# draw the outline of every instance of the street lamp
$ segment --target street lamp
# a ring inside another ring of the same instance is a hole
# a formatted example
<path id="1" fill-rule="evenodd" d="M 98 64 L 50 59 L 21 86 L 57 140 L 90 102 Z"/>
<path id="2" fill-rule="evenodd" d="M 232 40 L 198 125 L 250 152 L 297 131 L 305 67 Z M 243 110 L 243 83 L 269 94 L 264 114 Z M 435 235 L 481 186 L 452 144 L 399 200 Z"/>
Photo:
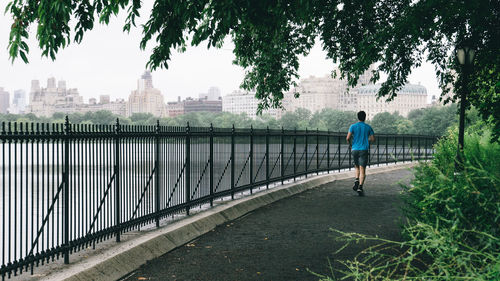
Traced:
<path id="1" fill-rule="evenodd" d="M 460 114 L 459 125 L 458 148 L 457 155 L 455 163 L 455 168 L 457 172 L 463 170 L 464 158 L 463 160 L 464 137 L 465 107 L 466 109 L 466 99 L 468 88 L 468 77 L 474 60 L 475 50 L 467 46 L 463 46 L 456 49 L 456 56 L 458 61 L 461 66 L 462 76 L 462 84 L 460 96 Z"/>

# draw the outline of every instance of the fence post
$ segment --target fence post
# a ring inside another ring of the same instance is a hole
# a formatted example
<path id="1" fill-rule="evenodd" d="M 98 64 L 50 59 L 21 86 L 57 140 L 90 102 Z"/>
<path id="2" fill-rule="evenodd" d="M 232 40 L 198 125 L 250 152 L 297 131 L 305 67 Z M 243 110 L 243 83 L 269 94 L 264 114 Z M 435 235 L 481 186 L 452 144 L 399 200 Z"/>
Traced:
<path id="1" fill-rule="evenodd" d="M 328 128 L 327 133 L 327 172 L 330 173 L 330 132 Z"/>
<path id="2" fill-rule="evenodd" d="M 338 134 L 338 157 L 337 155 L 338 159 L 338 172 L 340 172 L 341 166 L 341 136 L 342 135 Z"/>
<path id="3" fill-rule="evenodd" d="M 377 166 L 380 166 L 380 152 L 379 141 L 377 141 Z"/>
<path id="4" fill-rule="evenodd" d="M 115 181 L 115 223 L 116 233 L 115 231 L 116 238 L 116 242 L 120 242 L 120 233 L 121 231 L 120 226 L 121 220 L 120 216 L 121 208 L 120 203 L 121 199 L 120 192 L 120 175 L 119 171 L 120 167 L 119 168 L 120 154 L 120 125 L 118 117 L 116 121 L 115 132 L 115 163 L 114 167 Z"/>
<path id="5" fill-rule="evenodd" d="M 305 138 L 305 176 L 307 179 L 308 175 L 308 130 L 306 127 Z"/>
<path id="6" fill-rule="evenodd" d="M 64 180 L 64 214 L 64 263 L 69 265 L 69 252 L 70 248 L 69 237 L 69 165 L 70 141 L 71 127 L 68 116 L 66 116 L 65 121 L 65 138 L 64 161 L 64 176 L 63 174 Z"/>
<path id="7" fill-rule="evenodd" d="M 266 188 L 269 188 L 269 134 L 270 136 L 269 126 L 267 126 L 266 135 Z"/>
<path id="8" fill-rule="evenodd" d="M 414 156 L 413 153 L 414 155 L 413 141 L 413 137 L 414 136 L 410 135 L 410 161 L 413 161 Z"/>
<path id="9" fill-rule="evenodd" d="M 186 207 L 186 211 L 187 215 L 189 215 L 190 205 L 190 186 L 191 182 L 190 175 L 190 129 L 189 122 L 187 122 L 186 131 L 186 153 L 185 166 L 186 164 L 185 172 L 186 170 L 185 176 L 186 188 L 185 192 L 186 200 L 185 199 Z"/>
<path id="10" fill-rule="evenodd" d="M 234 199 L 235 181 L 235 127 L 233 123 L 231 133 L 231 198 Z"/>
<path id="11" fill-rule="evenodd" d="M 388 165 L 388 136 L 386 136 L 385 139 L 385 151 L 386 161 L 386 165 Z"/>
<path id="12" fill-rule="evenodd" d="M 349 159 L 349 172 L 352 168 L 352 148 L 350 144 L 348 149 Z"/>
<path id="13" fill-rule="evenodd" d="M 417 151 L 418 155 L 418 156 L 419 161 L 421 157 L 420 152 L 421 154 L 420 145 L 421 145 L 420 141 L 421 137 L 419 135 L 417 139 L 418 153 Z"/>
<path id="14" fill-rule="evenodd" d="M 394 139 L 394 163 L 396 164 L 398 159 L 396 158 L 398 157 L 397 150 L 397 137 L 395 134 Z"/>
<path id="15" fill-rule="evenodd" d="M 403 145 L 402 143 L 403 149 L 403 163 L 404 163 L 406 159 L 405 150 L 405 134 L 404 136 L 403 134 L 402 139 Z"/>
<path id="16" fill-rule="evenodd" d="M 424 151 L 425 155 L 425 159 L 427 159 L 427 151 L 428 149 L 427 138 L 426 136 L 424 145 L 425 149 L 425 153 Z"/>
<path id="17" fill-rule="evenodd" d="M 296 144 L 297 130 L 295 126 L 294 132 L 293 149 L 294 158 L 293 163 L 294 169 L 293 167 L 294 179 L 294 183 L 296 180 L 297 169 L 296 164 Z"/>
<path id="18" fill-rule="evenodd" d="M 214 155 L 213 148 L 213 138 L 214 132 L 213 125 L 211 122 L 210 126 L 210 130 L 209 151 L 210 173 L 209 176 L 210 176 L 209 180 L 210 188 L 210 206 L 213 206 L 214 191 L 213 180 L 214 171 L 213 170 L 213 153 Z"/>
<path id="19" fill-rule="evenodd" d="M 319 150 L 319 130 L 317 127 L 316 134 L 316 157 L 317 155 L 316 164 L 316 170 L 317 176 L 319 173 L 319 157 L 320 159 Z"/>
<path id="20" fill-rule="evenodd" d="M 285 170 L 284 172 L 285 167 L 284 166 L 284 129 L 282 126 L 281 131 L 281 147 L 280 151 L 281 155 L 280 154 L 281 166 L 281 183 L 283 186 L 284 182 L 284 178 Z"/>
<path id="21" fill-rule="evenodd" d="M 7 143 L 6 139 L 2 139 L 2 150 L 4 157 L 2 157 L 2 197 L 3 201 L 2 208 L 2 214 L 5 214 L 6 210 L 6 204 L 4 203 L 6 198 L 5 192 L 6 180 L 5 173 L 6 161 L 6 157 L 5 144 Z M 6 247 L 5 240 L 6 234 L 5 236 L 6 228 L 2 226 L 2 254 L 4 254 L 5 248 Z M 2 122 L 2 128 L 1 135 L 4 136 L 7 134 L 5 128 L 5 122 Z M 5 224 L 5 222 L 6 216 L 4 215 L 2 219 L 2 223 Z M 2 272 L 2 280 L 5 280 L 5 272 Z M 5 265 L 5 260 L 3 255 L 2 257 L 3 265 Z M 28 197 L 28 193 L 26 196 Z M 32 125 L 33 127 L 33 122 Z M 27 130 L 28 132 L 28 127 Z M 28 180 L 27 183 L 28 185 Z M 33 220 L 33 215 L 32 218 Z"/>
<path id="22" fill-rule="evenodd" d="M 253 174 L 254 174 L 253 168 L 254 170 L 254 160 L 253 153 L 254 155 L 253 148 L 254 139 L 253 132 L 253 125 L 251 125 L 250 132 L 250 156 L 249 154 L 250 160 L 250 166 L 249 170 L 250 176 L 250 194 L 253 194 L 253 190 L 254 178 Z"/>
<path id="23" fill-rule="evenodd" d="M 155 154 L 155 191 L 156 199 L 155 197 L 156 213 L 156 227 L 160 226 L 159 220 L 160 204 L 160 191 L 159 174 L 159 170 L 160 138 L 159 136 L 160 132 L 160 123 L 158 119 L 157 121 L 155 133 L 155 147 L 156 145 Z"/>

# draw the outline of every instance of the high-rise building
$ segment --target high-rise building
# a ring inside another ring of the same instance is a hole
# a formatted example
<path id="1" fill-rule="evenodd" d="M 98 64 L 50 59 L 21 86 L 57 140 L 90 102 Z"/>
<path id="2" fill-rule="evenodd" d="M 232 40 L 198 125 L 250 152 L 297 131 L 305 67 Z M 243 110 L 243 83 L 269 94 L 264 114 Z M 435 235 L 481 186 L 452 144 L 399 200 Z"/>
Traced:
<path id="1" fill-rule="evenodd" d="M 110 103 L 110 96 L 108 95 L 100 95 L 99 98 L 99 103 L 102 104 L 106 104 Z"/>
<path id="2" fill-rule="evenodd" d="M 106 110 L 111 112 L 114 114 L 122 116 L 126 116 L 127 112 L 127 102 L 123 99 L 117 99 L 114 101 L 110 101 L 106 103 L 100 103 L 98 104 L 99 110 Z"/>
<path id="3" fill-rule="evenodd" d="M 386 112 L 392 113 L 397 112 L 402 116 L 407 117 L 410 111 L 427 107 L 427 91 L 425 87 L 421 85 L 407 84 L 401 90 L 397 92 L 397 96 L 390 102 L 386 102 L 384 97 L 377 99 L 377 94 L 381 87 L 380 83 L 375 85 L 369 85 L 360 87 L 354 90 L 357 97 L 357 105 L 355 111 L 364 110 L 367 114 L 367 119 L 372 119 L 377 113 Z"/>
<path id="4" fill-rule="evenodd" d="M 184 101 L 181 101 L 181 97 L 179 96 L 177 101 L 171 102 L 167 102 L 167 106 L 166 107 L 168 116 L 171 117 L 175 117 L 181 115 L 185 113 L 184 108 Z"/>
<path id="5" fill-rule="evenodd" d="M 210 87 L 207 93 L 201 93 L 199 94 L 199 98 L 200 100 L 215 101 L 221 100 L 221 92 L 219 88 L 217 87 Z"/>
<path id="6" fill-rule="evenodd" d="M 4 88 L 0 87 L 0 113 L 2 114 L 6 114 L 8 113 L 8 109 L 10 105 L 10 96 L 9 92 L 5 91 Z"/>
<path id="7" fill-rule="evenodd" d="M 104 110 L 107 110 L 113 113 L 114 114 L 122 116 L 126 116 L 127 110 L 127 102 L 123 99 L 116 99 L 116 100 L 103 105 Z"/>
<path id="8" fill-rule="evenodd" d="M 184 101 L 184 113 L 195 112 L 221 112 L 222 110 L 222 100 L 219 98 L 218 100 L 194 99 L 189 98 Z"/>
<path id="9" fill-rule="evenodd" d="M 26 107 L 26 92 L 23 90 L 15 90 L 14 92 L 12 104 L 9 110 L 10 112 L 11 113 L 16 114 L 20 114 L 25 113 Z"/>
<path id="10" fill-rule="evenodd" d="M 39 92 L 41 90 L 40 85 L 40 84 L 39 80 L 32 80 L 31 83 L 31 91 L 30 91 L 31 93 L 35 92 Z"/>
<path id="11" fill-rule="evenodd" d="M 54 77 L 50 77 L 49 79 L 48 77 L 47 84 L 47 89 L 56 89 L 56 79 Z M 65 83 L 64 84 L 65 86 Z"/>
<path id="12" fill-rule="evenodd" d="M 164 101 L 163 96 L 159 90 L 154 88 L 153 86 L 151 73 L 149 71 L 145 71 L 144 73 L 138 81 L 138 86 L 137 90 L 132 91 L 129 97 L 128 102 L 126 108 L 126 115 L 130 116 L 135 113 L 150 113 L 157 117 L 161 117 L 166 116 L 166 109 Z"/>
<path id="13" fill-rule="evenodd" d="M 70 114 L 69 113 L 79 112 L 80 108 L 83 104 L 83 99 L 79 94 L 76 88 L 66 89 L 66 81 L 59 81 L 58 86 L 61 86 L 56 88 L 56 79 L 52 77 L 47 80 L 47 88 L 41 88 L 38 80 L 33 80 L 31 83 L 30 102 L 27 111 L 33 113 L 38 116 L 52 116 L 53 113 L 58 112 Z"/>
<path id="14" fill-rule="evenodd" d="M 357 101 L 356 100 L 357 97 L 353 89 L 348 86 L 346 80 L 341 80 L 339 70 L 334 70 L 337 74 L 335 78 L 331 75 L 327 75 L 323 77 L 316 77 L 312 76 L 301 80 L 297 87 L 284 95 L 284 106 L 287 111 L 294 111 L 299 108 L 304 108 L 309 110 L 314 113 L 323 109 L 328 108 L 346 111 L 355 109 Z M 373 67 L 371 67 L 361 75 L 358 80 L 358 86 L 368 85 L 372 76 Z M 296 94 L 300 97 L 295 98 Z"/>
<path id="15" fill-rule="evenodd" d="M 146 70 L 138 81 L 138 90 L 140 91 L 144 91 L 145 89 L 149 89 L 154 88 L 153 85 L 151 72 Z"/>
<path id="16" fill-rule="evenodd" d="M 65 91 L 66 89 L 66 81 L 62 80 L 59 80 L 58 83 L 58 89 L 61 91 Z"/>
<path id="17" fill-rule="evenodd" d="M 320 111 L 325 108 L 329 108 L 340 109 L 341 99 L 342 93 L 347 90 L 347 83 L 342 80 L 332 78 L 329 74 L 323 77 L 316 77 L 312 76 L 301 80 L 298 86 L 294 90 L 284 95 L 288 105 L 286 108 L 287 111 L 294 111 L 299 108 L 304 108 L 309 110 L 314 113 L 315 112 Z M 295 98 L 298 93 L 299 97 Z"/>
<path id="18" fill-rule="evenodd" d="M 295 111 L 298 108 L 304 108 L 309 110 L 314 113 L 325 108 L 329 108 L 342 111 L 357 111 L 362 110 L 366 111 L 368 120 L 378 113 L 383 112 L 397 112 L 406 117 L 411 110 L 427 107 L 427 93 L 424 86 L 408 84 L 396 94 L 398 95 L 391 103 L 386 103 L 384 98 L 377 100 L 377 94 L 380 88 L 379 84 L 375 85 L 370 82 L 372 75 L 373 67 L 370 67 L 366 72 L 359 77 L 357 87 L 353 88 L 349 88 L 346 81 L 328 76 L 319 78 L 315 77 L 311 77 L 301 80 L 298 86 L 292 91 L 285 94 L 285 101 L 284 105 L 287 110 Z M 301 95 L 296 99 L 292 96 L 296 93 Z"/>
<path id="19" fill-rule="evenodd" d="M 231 93 L 223 97 L 222 102 L 222 111 L 227 112 L 233 113 L 237 114 L 244 113 L 249 117 L 253 119 L 257 118 L 257 112 L 259 101 L 255 96 L 255 92 L 240 91 L 238 90 Z M 281 109 L 270 109 L 263 112 L 265 114 L 269 114 L 276 118 L 280 118 L 283 112 Z"/>
<path id="20" fill-rule="evenodd" d="M 97 102 L 96 98 L 90 98 L 88 104 L 84 104 L 80 106 L 79 105 L 78 112 L 82 113 L 87 112 L 94 112 L 104 110 L 109 111 L 114 114 L 122 116 L 126 116 L 127 108 L 127 102 L 123 99 L 117 99 L 114 101 L 110 101 L 105 103 Z"/>
<path id="21" fill-rule="evenodd" d="M 369 82 L 373 75 L 372 72 L 374 69 L 373 65 L 369 69 L 359 76 L 358 80 L 357 87 L 353 88 L 346 87 L 340 94 L 339 99 L 339 103 L 337 109 L 344 111 L 357 111 L 357 93 L 356 88 L 373 84 L 373 83 Z"/>
<path id="22" fill-rule="evenodd" d="M 185 100 L 181 100 L 181 97 L 179 96 L 177 101 L 173 102 L 168 102 L 166 107 L 167 113 L 169 117 L 173 117 L 192 112 L 222 112 L 222 98 L 217 93 L 211 95 L 211 97 L 206 96 L 208 95 L 200 94 L 200 99 L 194 99 L 190 97 L 186 98 Z"/>
<path id="23" fill-rule="evenodd" d="M 450 83 L 447 83 L 446 88 L 449 90 L 447 94 L 443 95 L 442 91 L 440 93 L 436 95 L 435 92 L 431 97 L 431 102 L 430 106 L 443 106 L 447 104 L 449 104 L 449 102 L 458 102 L 457 100 L 453 101 L 453 99 L 456 95 L 456 92 L 452 82 L 448 82 Z M 453 81 L 457 81 L 455 80 L 458 79 L 458 75 L 455 70 L 450 70 L 450 73 L 453 78 Z"/>

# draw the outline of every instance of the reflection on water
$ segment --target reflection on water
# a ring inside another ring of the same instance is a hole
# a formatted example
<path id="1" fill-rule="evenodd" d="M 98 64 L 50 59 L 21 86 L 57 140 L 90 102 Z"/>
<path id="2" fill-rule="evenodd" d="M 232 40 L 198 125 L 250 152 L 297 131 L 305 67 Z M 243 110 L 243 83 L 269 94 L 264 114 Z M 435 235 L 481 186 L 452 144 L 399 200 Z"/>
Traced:
<path id="1" fill-rule="evenodd" d="M 1 261 L 3 265 L 64 244 L 64 215 L 67 208 L 69 221 L 68 228 L 70 241 L 75 241 L 90 234 L 116 226 L 116 213 L 122 222 L 136 219 L 186 202 L 187 173 L 189 169 L 189 200 L 210 196 L 210 165 L 209 144 L 206 140 L 193 141 L 190 146 L 189 167 L 186 166 L 186 147 L 184 138 L 167 141 L 162 141 L 158 146 L 153 140 L 122 143 L 119 147 L 119 163 L 116 167 L 116 147 L 112 141 L 82 141 L 70 144 L 68 152 L 68 201 L 65 203 L 65 147 L 63 142 L 0 143 L 0 182 L 3 188 L 0 192 L 0 241 L 2 245 Z M 329 168 L 336 169 L 350 167 L 349 148 L 344 144 L 331 144 L 328 157 L 326 143 L 310 143 L 306 149 L 305 143 L 297 143 L 294 154 L 293 144 L 288 141 L 283 146 L 283 160 L 281 154 L 281 142 L 274 141 L 269 144 L 269 159 L 266 159 L 266 144 L 261 142 L 254 144 L 253 154 L 249 155 L 250 148 L 248 143 L 235 143 L 234 148 L 234 184 L 238 187 L 265 180 L 267 170 L 271 179 L 306 171 Z M 214 143 L 213 177 L 214 193 L 231 189 L 231 143 Z M 388 147 L 371 147 L 371 161 L 389 161 L 402 160 L 404 154 L 408 160 L 417 153 L 416 149 Z M 119 194 L 119 211 L 117 207 L 117 194 Z M 420 156 L 426 152 L 421 148 Z"/>

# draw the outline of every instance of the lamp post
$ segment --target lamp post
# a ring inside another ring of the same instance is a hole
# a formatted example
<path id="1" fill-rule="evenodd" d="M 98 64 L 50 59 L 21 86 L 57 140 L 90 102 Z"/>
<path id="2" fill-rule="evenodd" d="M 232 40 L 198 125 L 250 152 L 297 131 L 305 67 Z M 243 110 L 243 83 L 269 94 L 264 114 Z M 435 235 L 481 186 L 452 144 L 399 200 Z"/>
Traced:
<path id="1" fill-rule="evenodd" d="M 463 46 L 456 49 L 456 56 L 459 63 L 461 67 L 462 75 L 462 85 L 460 88 L 461 91 L 460 96 L 460 113 L 459 126 L 458 147 L 457 154 L 455 162 L 455 169 L 457 172 L 463 170 L 464 158 L 463 160 L 464 137 L 465 113 L 466 103 L 466 99 L 468 88 L 468 80 L 471 68 L 473 64 L 474 54 L 475 56 L 475 50 L 467 46 Z"/>

